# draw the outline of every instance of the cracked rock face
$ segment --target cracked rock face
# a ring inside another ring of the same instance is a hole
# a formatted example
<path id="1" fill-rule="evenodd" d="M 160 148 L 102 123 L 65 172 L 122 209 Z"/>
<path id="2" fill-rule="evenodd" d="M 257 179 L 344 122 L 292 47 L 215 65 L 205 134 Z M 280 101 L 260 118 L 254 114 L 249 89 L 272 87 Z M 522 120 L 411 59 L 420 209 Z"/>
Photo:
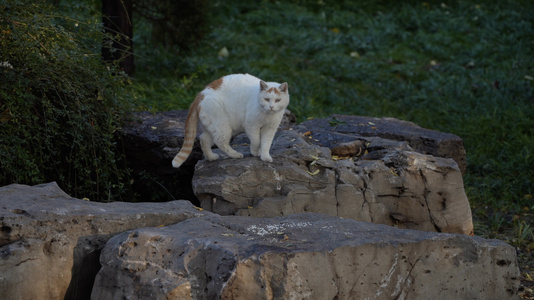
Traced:
<path id="1" fill-rule="evenodd" d="M 0 188 L 0 299 L 89 299 L 94 279 L 100 267 L 98 261 L 100 252 L 107 240 L 116 234 L 134 228 L 174 224 L 183 220 L 201 215 L 188 201 L 174 201 L 155 205 L 151 203 L 98 203 L 72 198 L 61 190 L 55 182 L 31 187 L 15 184 Z"/>
<path id="2" fill-rule="evenodd" d="M 116 236 L 107 243 L 101 254 L 102 268 L 96 278 L 91 299 L 425 299 L 430 295 L 437 299 L 510 299 L 516 297 L 519 281 L 514 248 L 503 242 L 470 237 L 465 235 L 447 234 L 397 229 L 393 227 L 310 213 L 269 219 L 231 216 L 209 215 L 166 227 L 132 230 Z"/>
<path id="3" fill-rule="evenodd" d="M 306 128 L 315 132 L 333 132 L 352 135 L 356 134 L 365 137 L 378 137 L 394 141 L 403 141 L 416 151 L 423 154 L 427 154 L 438 157 L 451 158 L 456 162 L 463 175 L 466 169 L 466 154 L 462 139 L 456 135 L 423 128 L 411 122 L 401 120 L 393 118 L 378 118 L 361 116 L 343 115 L 333 115 L 329 118 L 308 120 L 299 125 L 300 129 Z"/>
<path id="4" fill-rule="evenodd" d="M 224 159 L 211 162 L 203 160 L 197 164 L 193 179 L 193 189 L 203 208 L 219 214 L 261 217 L 271 217 L 306 212 L 313 212 L 357 220 L 392 225 L 402 228 L 473 235 L 472 215 L 464 189 L 461 173 L 454 159 L 431 156 L 417 152 L 405 141 L 396 141 L 375 137 L 369 137 L 323 130 L 311 131 L 308 127 L 300 126 L 292 130 L 281 131 L 276 136 L 271 149 L 273 163 L 262 162 L 257 157 L 251 157 L 245 139 L 238 137 L 234 142 L 236 150 L 247 155 L 242 159 Z"/>

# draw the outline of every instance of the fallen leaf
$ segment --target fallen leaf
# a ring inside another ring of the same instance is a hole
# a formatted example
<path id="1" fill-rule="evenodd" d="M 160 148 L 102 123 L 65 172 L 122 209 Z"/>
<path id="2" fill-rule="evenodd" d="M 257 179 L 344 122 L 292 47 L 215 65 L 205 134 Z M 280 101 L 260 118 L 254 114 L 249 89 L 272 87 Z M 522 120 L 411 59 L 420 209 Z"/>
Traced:
<path id="1" fill-rule="evenodd" d="M 307 173 L 311 175 L 311 176 L 315 176 L 315 175 L 319 174 L 320 170 L 318 168 L 316 171 L 312 172 L 308 171 Z"/>
<path id="2" fill-rule="evenodd" d="M 345 124 L 348 122 L 339 120 L 335 117 L 333 117 L 332 120 L 328 121 L 329 125 L 334 127 L 340 125 Z"/>
<path id="3" fill-rule="evenodd" d="M 199 211 L 203 211 L 203 208 L 198 207 L 194 206 L 194 210 L 195 209 Z"/>
<path id="4" fill-rule="evenodd" d="M 218 57 L 222 59 L 223 58 L 225 58 L 229 56 L 229 52 L 227 48 L 225 47 L 223 47 L 223 49 L 222 47 L 218 53 Z"/>
<path id="5" fill-rule="evenodd" d="M 11 118 L 11 113 L 9 109 L 9 108 L 5 110 L 0 114 L 0 122 L 4 123 L 5 122 L 9 121 Z"/>
<path id="6" fill-rule="evenodd" d="M 229 237 L 230 236 L 234 236 L 234 234 L 220 234 L 223 236 Z"/>

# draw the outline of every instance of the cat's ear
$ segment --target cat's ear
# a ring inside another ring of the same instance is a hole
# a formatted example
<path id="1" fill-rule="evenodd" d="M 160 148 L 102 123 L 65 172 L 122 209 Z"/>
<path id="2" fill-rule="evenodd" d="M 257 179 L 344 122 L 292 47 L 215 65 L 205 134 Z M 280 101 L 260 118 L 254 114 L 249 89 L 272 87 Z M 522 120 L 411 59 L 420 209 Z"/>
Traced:
<path id="1" fill-rule="evenodd" d="M 268 86 L 264 81 L 260 81 L 260 91 L 265 91 L 268 87 Z"/>
<path id="2" fill-rule="evenodd" d="M 288 86 L 287 82 L 282 83 L 279 87 L 280 91 L 286 93 L 288 89 Z"/>

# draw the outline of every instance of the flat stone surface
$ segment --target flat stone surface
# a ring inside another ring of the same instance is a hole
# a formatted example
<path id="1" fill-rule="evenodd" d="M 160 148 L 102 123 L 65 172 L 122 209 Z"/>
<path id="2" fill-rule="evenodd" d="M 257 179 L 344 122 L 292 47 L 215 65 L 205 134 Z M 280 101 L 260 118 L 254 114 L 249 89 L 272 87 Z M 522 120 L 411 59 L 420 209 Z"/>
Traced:
<path id="1" fill-rule="evenodd" d="M 455 234 L 444 234 L 398 229 L 393 227 L 310 213 L 268 219 L 244 217 L 208 215 L 166 227 L 138 229 L 120 234 L 109 240 L 101 254 L 102 268 L 97 276 L 91 299 L 329 299 L 427 299 L 431 294 L 432 299 L 518 299 L 519 274 L 514 248 L 503 242 Z"/>

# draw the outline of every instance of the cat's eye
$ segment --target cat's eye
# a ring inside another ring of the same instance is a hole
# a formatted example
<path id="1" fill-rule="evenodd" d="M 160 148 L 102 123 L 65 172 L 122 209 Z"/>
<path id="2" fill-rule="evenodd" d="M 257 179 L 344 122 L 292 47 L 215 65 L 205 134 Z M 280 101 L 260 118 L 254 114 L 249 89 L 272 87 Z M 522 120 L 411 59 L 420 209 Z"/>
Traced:
<path id="1" fill-rule="evenodd" d="M 265 101 L 269 102 L 271 100 L 268 98 L 264 98 Z"/>
<path id="2" fill-rule="evenodd" d="M 281 99 L 276 99 L 275 102 L 277 103 L 281 101 Z"/>

